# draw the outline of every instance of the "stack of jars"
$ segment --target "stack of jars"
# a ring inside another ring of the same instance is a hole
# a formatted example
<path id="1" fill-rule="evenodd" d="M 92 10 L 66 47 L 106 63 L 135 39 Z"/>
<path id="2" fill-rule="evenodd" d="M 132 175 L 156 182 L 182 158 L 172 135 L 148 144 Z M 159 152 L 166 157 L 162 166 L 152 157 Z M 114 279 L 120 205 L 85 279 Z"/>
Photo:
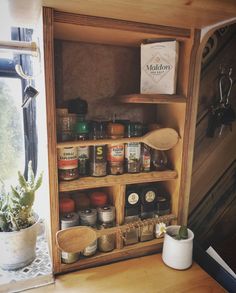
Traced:
<path id="1" fill-rule="evenodd" d="M 58 160 L 59 178 L 62 180 L 72 180 L 84 176 L 89 176 L 100 177 L 108 175 L 119 175 L 125 173 L 134 173 L 166 170 L 168 163 L 166 154 L 162 151 L 154 150 L 142 143 L 138 142 L 120 143 L 115 140 L 125 137 L 129 137 L 129 138 L 142 136 L 144 132 L 142 123 L 126 121 L 116 122 L 108 122 L 94 121 L 90 122 L 83 120 L 84 121 L 79 120 L 74 124 L 73 139 L 76 140 L 94 140 L 107 138 L 114 139 L 113 143 L 107 145 L 83 146 L 62 148 L 58 150 Z M 150 130 L 155 129 L 155 125 L 151 125 Z"/>
<path id="2" fill-rule="evenodd" d="M 101 190 L 94 190 L 87 193 L 76 193 L 62 197 L 59 204 L 60 210 L 61 230 L 69 227 L 81 225 L 82 226 L 89 226 L 96 229 L 104 229 L 112 227 L 115 225 L 115 207 L 109 204 L 108 196 L 107 193 Z M 109 252 L 115 248 L 115 235 L 114 234 L 103 236 L 96 240 L 87 247 L 81 252 L 75 253 L 70 253 L 62 252 L 61 257 L 63 263 L 71 263 L 76 262 L 79 258 L 79 256 L 84 257 L 89 257 L 95 254 L 97 250 L 104 252 Z"/>

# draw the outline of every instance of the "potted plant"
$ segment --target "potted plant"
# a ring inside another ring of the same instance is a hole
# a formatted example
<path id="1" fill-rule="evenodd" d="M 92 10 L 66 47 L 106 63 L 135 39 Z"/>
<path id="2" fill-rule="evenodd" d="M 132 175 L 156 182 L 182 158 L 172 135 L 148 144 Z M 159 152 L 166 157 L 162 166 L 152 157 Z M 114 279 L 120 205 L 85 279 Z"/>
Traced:
<path id="1" fill-rule="evenodd" d="M 162 222 L 159 228 L 159 235 L 164 233 L 164 239 L 162 255 L 163 262 L 170 267 L 181 270 L 189 268 L 192 264 L 193 241 L 194 235 L 192 231 L 185 226 L 173 225 L 167 227 Z"/>
<path id="2" fill-rule="evenodd" d="M 0 246 L 1 250 L 0 267 L 6 270 L 14 270 L 25 266 L 29 264 L 34 260 L 36 255 L 35 253 L 38 223 L 39 218 L 37 214 L 33 212 L 33 206 L 35 198 L 35 191 L 41 186 L 42 180 L 42 172 L 36 181 L 32 167 L 32 162 L 30 161 L 28 165 L 28 180 L 18 171 L 18 185 L 14 187 L 12 185 L 9 192 L 6 192 L 4 184 L 2 181 L 2 190 L 0 194 Z"/>

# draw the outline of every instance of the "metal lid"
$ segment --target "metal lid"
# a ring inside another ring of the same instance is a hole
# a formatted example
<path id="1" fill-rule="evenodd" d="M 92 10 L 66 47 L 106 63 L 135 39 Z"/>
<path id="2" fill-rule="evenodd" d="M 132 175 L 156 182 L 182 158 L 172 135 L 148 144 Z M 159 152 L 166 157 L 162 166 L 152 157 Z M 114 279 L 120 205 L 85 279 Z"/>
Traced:
<path id="1" fill-rule="evenodd" d="M 107 223 L 112 222 L 115 220 L 115 207 L 113 206 L 106 206 L 98 208 L 98 218 L 99 222 L 103 223 Z"/>

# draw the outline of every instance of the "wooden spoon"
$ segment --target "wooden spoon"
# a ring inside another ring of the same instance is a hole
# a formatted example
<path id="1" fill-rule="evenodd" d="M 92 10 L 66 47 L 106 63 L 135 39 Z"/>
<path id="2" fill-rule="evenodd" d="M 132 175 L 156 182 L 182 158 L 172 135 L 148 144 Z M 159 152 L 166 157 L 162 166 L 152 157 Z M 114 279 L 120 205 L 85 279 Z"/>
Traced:
<path id="1" fill-rule="evenodd" d="M 144 143 L 154 149 L 163 150 L 168 150 L 172 148 L 177 144 L 179 137 L 178 133 L 174 129 L 170 128 L 162 128 L 151 131 L 141 137 L 124 138 L 113 140 L 115 139 L 106 139 L 92 140 L 82 141 L 64 142 L 57 144 L 57 148 L 71 147 L 92 145 L 103 145 L 107 144 L 135 142 L 140 142 Z"/>
<path id="2" fill-rule="evenodd" d="M 66 252 L 71 253 L 79 252 L 83 250 L 98 238 L 105 235 L 116 234 L 118 231 L 123 232 L 127 231 L 132 228 L 137 227 L 137 228 L 146 225 L 154 224 L 162 222 L 168 222 L 176 218 L 172 213 L 171 215 L 161 216 L 161 217 L 144 220 L 142 221 L 140 220 L 132 223 L 101 230 L 96 230 L 90 227 L 84 226 L 77 226 L 61 230 L 56 233 L 56 242 L 59 249 Z"/>

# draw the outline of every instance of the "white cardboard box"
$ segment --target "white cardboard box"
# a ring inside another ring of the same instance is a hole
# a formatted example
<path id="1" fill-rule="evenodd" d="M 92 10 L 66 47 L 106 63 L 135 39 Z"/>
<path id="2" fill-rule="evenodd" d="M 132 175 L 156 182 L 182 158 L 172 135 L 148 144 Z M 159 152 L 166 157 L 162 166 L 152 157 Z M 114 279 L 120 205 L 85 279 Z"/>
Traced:
<path id="1" fill-rule="evenodd" d="M 176 92 L 177 69 L 178 63 L 179 43 L 174 40 L 172 41 L 163 41 L 152 43 L 145 44 L 141 44 L 141 81 L 140 92 L 143 94 L 175 94 Z"/>

